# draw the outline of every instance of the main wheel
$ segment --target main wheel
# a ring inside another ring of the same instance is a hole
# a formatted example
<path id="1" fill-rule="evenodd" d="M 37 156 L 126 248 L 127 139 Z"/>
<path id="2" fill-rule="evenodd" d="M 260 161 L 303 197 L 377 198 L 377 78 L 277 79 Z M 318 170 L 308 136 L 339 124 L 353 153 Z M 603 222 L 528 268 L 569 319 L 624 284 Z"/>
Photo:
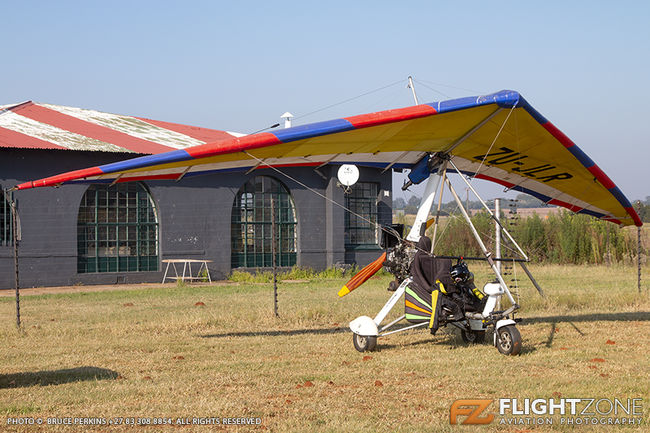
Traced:
<path id="1" fill-rule="evenodd" d="M 477 331 L 469 330 L 471 331 L 461 330 L 461 336 L 464 342 L 470 344 L 480 344 L 484 343 L 485 339 L 485 331 Z"/>
<path id="2" fill-rule="evenodd" d="M 507 325 L 497 330 L 497 348 L 499 352 L 505 355 L 518 355 L 521 350 L 521 337 L 517 328 L 512 325 Z"/>
<path id="3" fill-rule="evenodd" d="M 360 352 L 372 351 L 376 348 L 377 340 L 377 336 L 363 336 L 353 333 L 353 343 L 356 350 Z"/>

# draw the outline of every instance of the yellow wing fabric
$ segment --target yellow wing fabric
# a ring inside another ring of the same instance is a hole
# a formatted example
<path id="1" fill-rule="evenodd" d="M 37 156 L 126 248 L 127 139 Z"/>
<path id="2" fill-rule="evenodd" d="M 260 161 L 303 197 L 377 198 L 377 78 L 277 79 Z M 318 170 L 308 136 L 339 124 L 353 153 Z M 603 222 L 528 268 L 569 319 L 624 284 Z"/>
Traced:
<path id="1" fill-rule="evenodd" d="M 627 199 L 602 170 L 567 137 L 533 108 L 515 91 L 502 91 L 490 95 L 457 99 L 349 117 L 257 134 L 75 171 L 18 185 L 16 189 L 23 189 L 77 182 L 119 182 L 153 179 L 176 179 L 216 172 L 247 171 L 255 168 L 297 166 L 317 166 L 328 163 L 339 164 L 347 163 L 386 168 L 410 168 L 428 152 L 449 152 L 457 166 L 465 172 L 535 196 L 546 202 L 624 225 L 641 225 L 639 218 Z"/>

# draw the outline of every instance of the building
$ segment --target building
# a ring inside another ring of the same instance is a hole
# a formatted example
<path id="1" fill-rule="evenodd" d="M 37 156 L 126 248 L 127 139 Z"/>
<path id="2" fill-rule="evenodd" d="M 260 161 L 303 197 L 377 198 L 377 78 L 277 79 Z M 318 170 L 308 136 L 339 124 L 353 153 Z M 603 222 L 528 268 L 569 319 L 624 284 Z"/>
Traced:
<path id="1" fill-rule="evenodd" d="M 359 181 L 347 195 L 337 184 L 335 164 L 317 168 L 309 167 L 281 168 L 282 174 L 268 168 L 165 180 L 108 184 L 80 184 L 12 192 L 18 210 L 20 282 L 21 287 L 151 282 L 162 281 L 164 259 L 183 258 L 211 260 L 209 267 L 212 278 L 225 278 L 234 268 L 251 269 L 271 266 L 271 200 L 275 204 L 278 233 L 278 265 L 322 269 L 340 263 L 364 265 L 378 257 L 378 230 L 369 222 L 391 223 L 391 172 L 362 167 Z M 0 106 L 0 186 L 5 190 L 20 183 L 68 171 L 231 138 L 239 134 L 234 133 L 76 108 L 30 102 Z M 0 199 L 0 289 L 12 288 L 14 284 L 11 212 L 3 195 Z M 346 212 L 331 201 L 344 205 L 355 213 Z"/>

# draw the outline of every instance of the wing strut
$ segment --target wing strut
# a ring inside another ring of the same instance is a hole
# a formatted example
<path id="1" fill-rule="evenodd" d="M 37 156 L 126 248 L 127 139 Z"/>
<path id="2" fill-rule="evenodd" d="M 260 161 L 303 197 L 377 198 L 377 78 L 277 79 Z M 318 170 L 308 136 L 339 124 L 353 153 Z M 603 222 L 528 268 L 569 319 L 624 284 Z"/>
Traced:
<path id="1" fill-rule="evenodd" d="M 316 169 L 318 169 L 326 165 L 332 161 L 341 154 L 339 153 L 338 153 L 333 156 L 316 167 Z"/>
<path id="2" fill-rule="evenodd" d="M 188 167 L 184 170 L 183 171 L 176 180 L 176 182 L 180 181 L 192 168 L 194 166 L 188 165 Z"/>

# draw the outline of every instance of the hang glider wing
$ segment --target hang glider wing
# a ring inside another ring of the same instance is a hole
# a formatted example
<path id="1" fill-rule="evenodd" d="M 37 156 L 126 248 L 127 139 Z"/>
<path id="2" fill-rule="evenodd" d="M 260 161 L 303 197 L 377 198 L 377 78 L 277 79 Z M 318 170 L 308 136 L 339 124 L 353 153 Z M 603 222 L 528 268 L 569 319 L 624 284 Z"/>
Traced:
<path id="1" fill-rule="evenodd" d="M 387 168 L 412 168 L 425 154 L 433 152 L 449 152 L 459 169 L 478 178 L 489 180 L 511 189 L 530 194 L 551 205 L 557 205 L 622 225 L 642 224 L 628 200 L 611 180 L 582 150 L 515 91 L 502 91 L 490 95 L 457 99 L 337 119 L 240 137 L 70 172 L 18 185 L 18 189 L 57 185 L 76 182 L 105 183 L 161 179 L 175 179 L 217 172 L 242 171 L 270 166 L 278 167 L 352 163 L 360 165 Z"/>

